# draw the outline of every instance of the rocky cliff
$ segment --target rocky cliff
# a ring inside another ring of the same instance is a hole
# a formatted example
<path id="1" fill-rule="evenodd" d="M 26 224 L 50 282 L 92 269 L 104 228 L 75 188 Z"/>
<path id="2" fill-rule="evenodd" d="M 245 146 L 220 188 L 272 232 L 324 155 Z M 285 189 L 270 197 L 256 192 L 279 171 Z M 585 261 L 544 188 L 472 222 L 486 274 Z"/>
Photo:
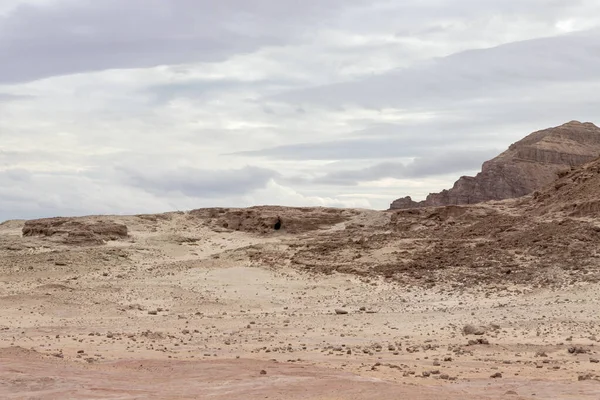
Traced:
<path id="1" fill-rule="evenodd" d="M 474 177 L 462 176 L 451 189 L 428 195 L 425 201 L 415 202 L 409 196 L 395 200 L 389 209 L 400 209 L 477 203 L 492 200 L 499 200 L 524 196 L 547 185 L 556 179 L 558 173 L 571 167 L 589 162 L 600 155 L 600 128 L 591 123 L 582 123 L 574 120 L 563 125 L 535 132 L 510 146 L 508 150 L 483 164 L 482 171 Z"/>

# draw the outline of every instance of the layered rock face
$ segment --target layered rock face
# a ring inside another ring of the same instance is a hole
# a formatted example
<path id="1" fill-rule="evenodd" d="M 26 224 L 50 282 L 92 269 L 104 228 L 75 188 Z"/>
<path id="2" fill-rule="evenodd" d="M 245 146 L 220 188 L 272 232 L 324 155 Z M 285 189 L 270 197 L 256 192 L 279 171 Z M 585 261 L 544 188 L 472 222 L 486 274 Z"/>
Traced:
<path id="1" fill-rule="evenodd" d="M 462 176 L 451 189 L 428 195 L 425 201 L 415 202 L 409 196 L 395 200 L 389 209 L 401 209 L 478 203 L 491 200 L 500 200 L 524 196 L 547 185 L 556 179 L 559 172 L 569 168 L 589 162 L 600 155 L 600 128 L 591 123 L 582 123 L 575 120 L 560 126 L 532 133 L 523 139 L 511 145 L 508 150 L 491 160 L 485 162 L 482 167 L 482 171 L 474 177 Z"/>
<path id="2" fill-rule="evenodd" d="M 94 217 L 84 218 L 68 218 L 56 217 L 26 221 L 22 229 L 22 233 L 24 237 L 38 236 L 50 238 L 51 237 L 68 244 L 94 245 L 106 243 L 104 241 L 124 239 L 128 237 L 128 229 L 126 225 L 117 223 Z"/>

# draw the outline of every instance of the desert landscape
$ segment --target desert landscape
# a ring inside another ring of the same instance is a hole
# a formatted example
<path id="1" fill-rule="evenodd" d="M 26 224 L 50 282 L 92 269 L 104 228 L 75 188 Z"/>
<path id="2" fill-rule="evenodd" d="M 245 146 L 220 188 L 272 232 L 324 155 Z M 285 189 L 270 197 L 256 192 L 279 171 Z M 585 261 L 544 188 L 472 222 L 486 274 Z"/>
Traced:
<path id="1" fill-rule="evenodd" d="M 242 209 L 220 208 L 126 216 L 113 215 L 5 221 L 0 227 L 0 399 L 309 399 L 313 400 L 394 399 L 600 399 L 600 157 L 600 129 L 591 124 L 571 123 L 515 144 L 492 165 L 491 178 L 475 185 L 482 198 L 465 205 L 461 194 L 446 197 L 447 205 L 412 204 L 410 198 L 385 211 L 337 208 L 264 206 Z M 484 198 L 500 174 L 504 178 L 498 199 Z"/>

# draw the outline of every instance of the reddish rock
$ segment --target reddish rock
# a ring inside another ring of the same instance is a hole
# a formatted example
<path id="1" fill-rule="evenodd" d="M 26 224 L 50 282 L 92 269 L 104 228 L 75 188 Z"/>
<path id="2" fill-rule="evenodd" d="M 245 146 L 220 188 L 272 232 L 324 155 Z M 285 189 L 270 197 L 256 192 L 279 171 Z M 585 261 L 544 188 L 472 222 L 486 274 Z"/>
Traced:
<path id="1" fill-rule="evenodd" d="M 462 176 L 451 189 L 431 194 L 423 201 L 415 202 L 409 196 L 398 199 L 391 203 L 390 209 L 402 209 L 478 203 L 491 200 L 500 200 L 524 196 L 544 187 L 554 181 L 560 174 L 574 166 L 578 166 L 591 161 L 600 155 L 600 128 L 591 123 L 583 123 L 572 121 L 561 126 L 535 132 L 515 143 L 497 157 L 484 163 L 481 172 L 474 177 Z"/>
<path id="2" fill-rule="evenodd" d="M 126 225 L 121 224 L 101 219 L 99 220 L 89 220 L 84 217 L 78 218 L 70 218 L 56 217 L 26 221 L 22 230 L 23 236 L 59 237 L 66 243 L 73 244 L 101 244 L 105 241 L 122 239 L 128 237 L 128 230 Z"/>

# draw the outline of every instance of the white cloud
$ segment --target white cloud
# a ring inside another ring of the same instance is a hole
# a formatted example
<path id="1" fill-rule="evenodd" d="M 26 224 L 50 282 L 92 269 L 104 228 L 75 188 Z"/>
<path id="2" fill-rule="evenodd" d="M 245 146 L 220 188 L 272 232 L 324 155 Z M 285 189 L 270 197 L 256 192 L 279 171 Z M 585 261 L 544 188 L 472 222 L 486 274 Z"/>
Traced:
<path id="1" fill-rule="evenodd" d="M 243 202 L 244 205 L 276 205 L 299 206 L 341 207 L 364 208 L 372 208 L 373 206 L 369 200 L 363 196 L 359 195 L 355 197 L 346 195 L 340 196 L 315 196 L 305 195 L 289 187 L 278 184 L 275 180 L 271 180 L 265 189 L 258 190 L 252 194 L 244 197 Z"/>

